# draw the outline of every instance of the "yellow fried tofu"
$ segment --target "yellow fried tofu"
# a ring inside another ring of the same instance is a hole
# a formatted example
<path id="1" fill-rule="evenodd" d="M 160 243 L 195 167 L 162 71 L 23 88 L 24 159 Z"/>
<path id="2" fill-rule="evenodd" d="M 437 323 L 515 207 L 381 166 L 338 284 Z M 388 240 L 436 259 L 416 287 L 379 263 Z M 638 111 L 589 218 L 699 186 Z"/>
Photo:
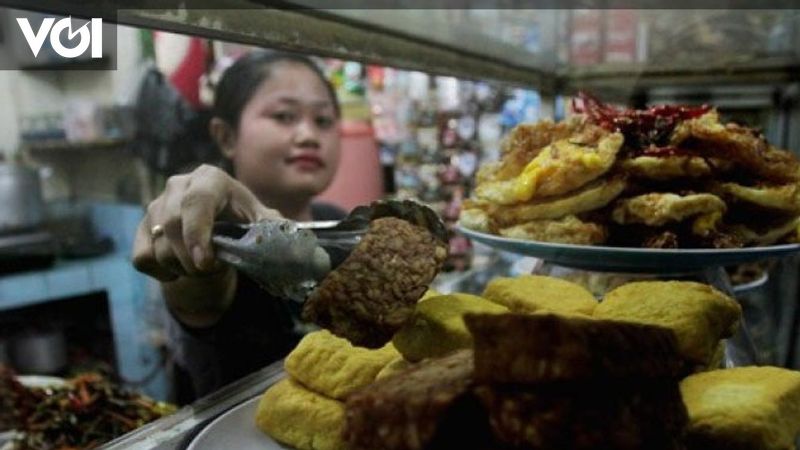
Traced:
<path id="1" fill-rule="evenodd" d="M 592 315 L 597 303 L 595 297 L 583 286 L 558 278 L 534 275 L 526 275 L 513 278 L 497 277 L 490 281 L 483 292 L 483 296 L 490 301 L 506 306 L 513 312 L 523 313 L 544 312 L 551 312 L 563 314 L 573 314 Z"/>
<path id="2" fill-rule="evenodd" d="M 378 380 L 394 375 L 403 371 L 409 367 L 414 364 L 401 356 L 399 356 L 384 367 L 376 376 L 376 380 Z"/>
<path id="3" fill-rule="evenodd" d="M 430 298 L 442 295 L 442 294 L 434 289 L 430 288 L 423 294 L 419 301 L 422 301 L 427 299 Z"/>
<path id="4" fill-rule="evenodd" d="M 311 332 L 303 338 L 297 346 L 285 359 L 284 368 L 289 375 L 313 391 L 335 399 L 343 399 L 350 393 L 373 382 L 378 372 L 400 355 L 390 342 L 380 349 L 370 349 L 354 346 L 348 340 L 336 336 L 326 330 Z"/>
<path id="5" fill-rule="evenodd" d="M 679 350 L 689 362 L 705 367 L 711 359 L 720 339 L 731 336 L 737 328 L 742 312 L 740 305 L 734 300 L 710 286 L 701 283 L 681 281 L 643 281 L 626 284 L 609 291 L 594 312 L 596 318 L 630 321 L 667 327 L 674 331 L 678 340 Z"/>
<path id="6" fill-rule="evenodd" d="M 688 450 L 793 450 L 796 437 L 800 431 L 800 372 L 777 367 L 757 366 L 717 370 L 694 374 L 682 380 L 680 387 L 683 399 L 688 411 L 690 422 L 687 431 L 686 442 Z"/>
<path id="7" fill-rule="evenodd" d="M 472 338 L 463 319 L 465 313 L 503 313 L 508 312 L 507 308 L 477 296 L 466 294 L 451 294 L 431 298 L 419 303 L 413 316 L 394 336 L 392 342 L 396 348 L 406 360 L 416 362 L 426 358 L 442 356 L 457 349 L 468 347 L 472 345 Z"/>
<path id="8" fill-rule="evenodd" d="M 300 384 L 289 378 L 285 378 L 272 386 L 263 394 L 259 402 L 255 419 L 257 427 L 272 438 L 297 450 L 343 450 L 347 448 L 342 438 L 345 416 L 345 408 L 343 402 L 325 397 L 306 389 Z"/>
<path id="9" fill-rule="evenodd" d="M 719 341 L 707 364 L 705 368 L 708 370 L 712 370 L 717 369 L 724 367 L 725 359 L 725 341 Z"/>

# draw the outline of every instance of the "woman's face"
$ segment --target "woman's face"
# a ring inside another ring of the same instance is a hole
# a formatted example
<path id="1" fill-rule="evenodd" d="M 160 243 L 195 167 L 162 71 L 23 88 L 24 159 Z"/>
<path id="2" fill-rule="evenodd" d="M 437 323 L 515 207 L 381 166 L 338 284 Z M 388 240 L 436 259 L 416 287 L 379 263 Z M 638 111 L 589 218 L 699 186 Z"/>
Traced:
<path id="1" fill-rule="evenodd" d="M 269 76 L 258 88 L 242 112 L 231 156 L 236 177 L 264 201 L 271 199 L 307 199 L 322 192 L 331 182 L 338 166 L 340 151 L 340 131 L 333 101 L 323 83 L 313 71 L 301 64 L 288 62 L 274 65 Z"/>

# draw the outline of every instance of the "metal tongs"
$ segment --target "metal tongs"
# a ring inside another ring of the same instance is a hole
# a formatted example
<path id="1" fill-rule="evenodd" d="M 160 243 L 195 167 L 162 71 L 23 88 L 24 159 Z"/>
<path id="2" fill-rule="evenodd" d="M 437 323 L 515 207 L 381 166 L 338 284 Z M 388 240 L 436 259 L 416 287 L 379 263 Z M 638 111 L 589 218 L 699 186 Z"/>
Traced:
<path id="1" fill-rule="evenodd" d="M 221 222 L 215 223 L 212 241 L 215 247 L 216 257 L 245 273 L 272 295 L 303 302 L 327 274 L 336 268 L 360 242 L 371 221 L 383 217 L 397 217 L 428 229 L 434 236 L 444 242 L 448 241 L 445 226 L 437 214 L 427 206 L 411 200 L 388 200 L 357 207 L 342 221 L 297 222 L 289 220 L 269 220 L 248 224 Z"/>

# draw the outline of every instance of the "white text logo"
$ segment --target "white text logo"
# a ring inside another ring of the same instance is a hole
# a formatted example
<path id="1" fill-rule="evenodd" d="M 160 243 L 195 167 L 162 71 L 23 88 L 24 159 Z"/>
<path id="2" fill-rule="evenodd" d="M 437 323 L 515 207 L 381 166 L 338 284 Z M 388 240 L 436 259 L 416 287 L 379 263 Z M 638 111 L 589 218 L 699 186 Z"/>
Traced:
<path id="1" fill-rule="evenodd" d="M 102 58 L 102 18 L 93 18 L 90 23 L 85 24 L 77 30 L 73 30 L 71 18 L 64 18 L 57 21 L 53 18 L 45 18 L 38 31 L 34 33 L 28 18 L 16 18 L 17 21 L 34 56 L 37 57 L 48 35 L 53 50 L 59 55 L 65 58 L 75 58 L 84 54 L 91 46 L 91 58 Z M 66 47 L 61 41 L 61 34 L 66 28 L 68 37 L 71 42 L 77 34 L 79 38 L 78 43 L 73 47 Z M 91 32 L 88 28 L 91 23 Z"/>

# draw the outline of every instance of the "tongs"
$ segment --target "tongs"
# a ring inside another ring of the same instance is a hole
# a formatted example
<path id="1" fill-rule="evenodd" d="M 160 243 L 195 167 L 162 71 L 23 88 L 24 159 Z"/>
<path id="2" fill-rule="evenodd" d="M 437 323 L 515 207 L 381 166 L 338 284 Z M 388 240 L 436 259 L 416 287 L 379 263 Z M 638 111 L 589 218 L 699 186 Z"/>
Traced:
<path id="1" fill-rule="evenodd" d="M 288 220 L 267 220 L 249 224 L 222 222 L 215 223 L 212 240 L 217 258 L 233 266 L 253 279 L 269 293 L 275 296 L 303 302 L 324 278 L 342 262 L 358 244 L 366 232 L 371 221 L 383 217 L 397 217 L 428 229 L 435 237 L 443 242 L 447 242 L 447 234 L 444 224 L 436 213 L 428 207 L 412 200 L 388 200 L 357 207 L 342 221 L 323 221 L 299 222 Z"/>

